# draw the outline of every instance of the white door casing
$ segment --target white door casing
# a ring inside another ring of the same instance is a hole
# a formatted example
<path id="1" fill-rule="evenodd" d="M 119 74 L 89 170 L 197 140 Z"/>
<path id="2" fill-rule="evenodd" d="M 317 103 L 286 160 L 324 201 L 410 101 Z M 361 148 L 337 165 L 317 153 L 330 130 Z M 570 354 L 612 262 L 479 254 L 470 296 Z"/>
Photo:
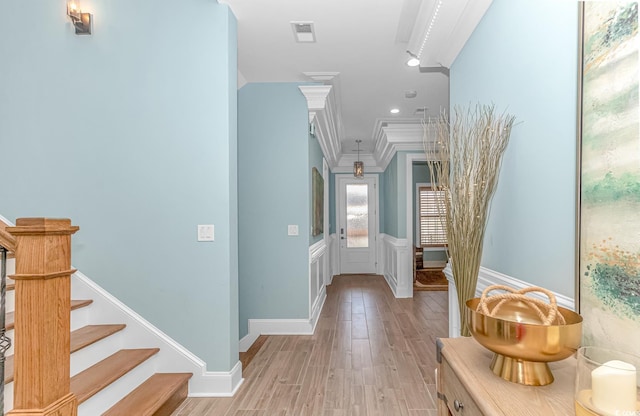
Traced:
<path id="1" fill-rule="evenodd" d="M 340 273 L 377 273 L 377 250 L 376 245 L 378 230 L 378 175 L 367 175 L 362 179 L 355 178 L 351 175 L 336 175 L 336 185 L 337 233 L 339 241 Z"/>

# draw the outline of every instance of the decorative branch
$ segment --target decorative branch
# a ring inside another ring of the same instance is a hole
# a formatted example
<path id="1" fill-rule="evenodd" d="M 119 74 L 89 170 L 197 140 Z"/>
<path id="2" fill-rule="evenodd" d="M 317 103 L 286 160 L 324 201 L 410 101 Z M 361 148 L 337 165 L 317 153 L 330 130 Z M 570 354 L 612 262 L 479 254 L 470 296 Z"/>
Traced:
<path id="1" fill-rule="evenodd" d="M 432 182 L 445 192 L 438 193 L 445 200 L 437 206 L 443 206 L 445 211 L 439 213 L 446 231 L 448 256 L 450 260 L 458 297 L 461 321 L 461 335 L 469 336 L 465 313 L 466 300 L 474 298 L 483 248 L 484 236 L 490 209 L 490 203 L 497 186 L 502 158 L 508 144 L 515 117 L 507 114 L 496 115 L 494 106 L 476 104 L 474 108 L 462 109 L 458 106 L 454 107 L 454 116 L 450 123 L 444 110 L 435 123 L 423 123 L 424 131 L 423 142 Z M 432 127 L 435 138 L 428 137 Z"/>

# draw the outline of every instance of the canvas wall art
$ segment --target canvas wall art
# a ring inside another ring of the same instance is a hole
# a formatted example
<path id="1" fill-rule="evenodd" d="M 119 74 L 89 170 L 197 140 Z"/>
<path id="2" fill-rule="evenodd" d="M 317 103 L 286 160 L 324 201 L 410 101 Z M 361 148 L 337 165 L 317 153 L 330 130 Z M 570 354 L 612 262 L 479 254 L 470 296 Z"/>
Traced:
<path id="1" fill-rule="evenodd" d="M 317 168 L 313 167 L 312 170 L 312 236 L 316 236 L 323 233 L 324 219 L 324 180 Z"/>
<path id="2" fill-rule="evenodd" d="M 581 8 L 581 80 L 579 158 L 578 285 L 579 311 L 583 318 L 583 345 L 597 345 L 636 353 L 640 344 L 640 136 L 638 110 L 638 4 L 634 2 L 583 2 Z"/>

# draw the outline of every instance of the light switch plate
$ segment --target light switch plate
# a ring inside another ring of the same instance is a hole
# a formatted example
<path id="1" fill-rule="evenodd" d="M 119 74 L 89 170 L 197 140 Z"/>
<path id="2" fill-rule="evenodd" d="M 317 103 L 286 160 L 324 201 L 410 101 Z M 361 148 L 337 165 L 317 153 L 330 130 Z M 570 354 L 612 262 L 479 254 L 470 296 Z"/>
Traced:
<path id="1" fill-rule="evenodd" d="M 291 236 L 298 236 L 299 234 L 299 230 L 298 225 L 288 225 L 288 235 Z"/>
<path id="2" fill-rule="evenodd" d="M 214 241 L 214 225 L 198 225 L 198 233 L 197 237 L 199 242 L 205 242 Z"/>

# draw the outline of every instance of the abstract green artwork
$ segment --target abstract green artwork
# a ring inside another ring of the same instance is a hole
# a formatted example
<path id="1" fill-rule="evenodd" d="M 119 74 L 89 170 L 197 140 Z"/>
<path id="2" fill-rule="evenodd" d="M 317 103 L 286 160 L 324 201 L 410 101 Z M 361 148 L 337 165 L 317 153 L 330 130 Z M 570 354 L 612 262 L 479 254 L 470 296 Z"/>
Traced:
<path id="1" fill-rule="evenodd" d="M 638 4 L 634 2 L 594 2 L 582 2 L 581 23 L 582 55 L 581 115 L 579 153 L 579 258 L 578 262 L 579 310 L 584 319 L 584 345 L 600 345 L 630 352 L 636 352 L 640 343 L 640 144 L 638 82 Z"/>

